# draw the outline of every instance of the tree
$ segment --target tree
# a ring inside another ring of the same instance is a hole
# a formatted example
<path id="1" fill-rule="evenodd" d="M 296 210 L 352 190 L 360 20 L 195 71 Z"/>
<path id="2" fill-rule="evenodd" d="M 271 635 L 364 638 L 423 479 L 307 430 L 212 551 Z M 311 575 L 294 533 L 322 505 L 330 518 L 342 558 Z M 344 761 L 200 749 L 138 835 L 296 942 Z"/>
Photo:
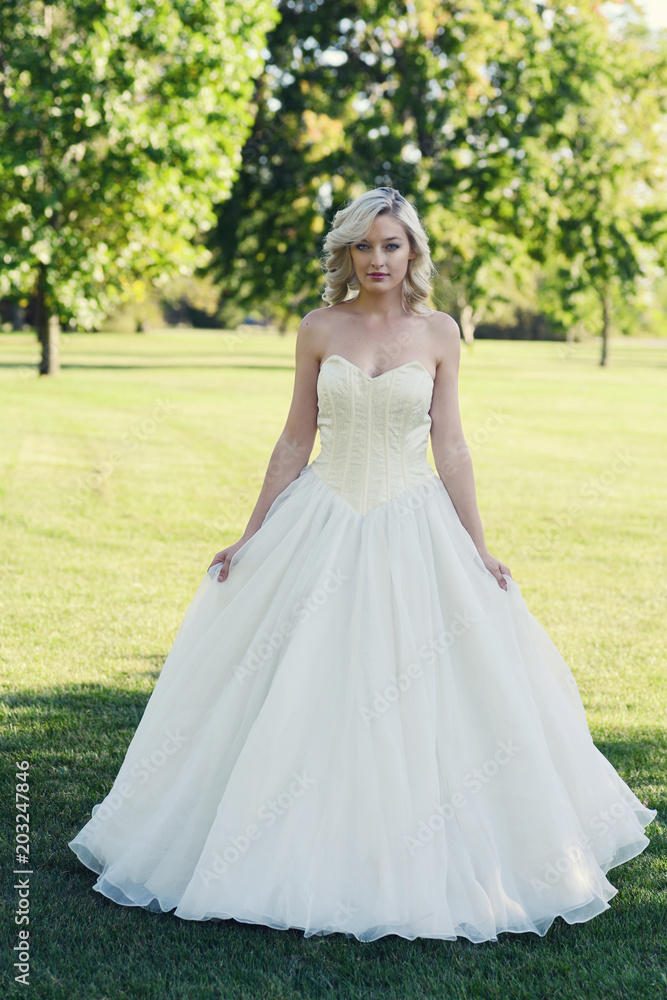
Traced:
<path id="1" fill-rule="evenodd" d="M 267 41 L 271 55 L 255 92 L 258 114 L 253 134 L 244 147 L 243 168 L 235 187 L 231 214 L 224 205 L 208 244 L 216 253 L 216 274 L 223 279 L 228 300 L 286 317 L 295 306 L 317 305 L 319 267 L 312 250 L 323 227 L 322 212 L 333 213 L 341 198 L 378 184 L 393 184 L 413 199 L 435 233 L 436 253 L 450 250 L 439 241 L 453 218 L 454 232 L 464 245 L 473 229 L 479 235 L 494 227 L 488 244 L 497 250 L 502 230 L 516 242 L 502 208 L 491 218 L 502 191 L 512 180 L 515 150 L 534 127 L 531 121 L 507 142 L 493 103 L 502 105 L 488 71 L 494 61 L 509 66 L 518 61 L 518 53 L 535 51 L 533 35 L 544 30 L 531 0 L 514 0 L 511 19 L 504 18 L 505 0 L 473 0 L 463 8 L 452 1 L 419 0 L 406 8 L 390 0 L 349 0 L 324 4 L 289 1 L 281 4 L 282 19 Z M 458 253 L 458 274 L 469 266 L 465 253 Z"/>
<path id="2" fill-rule="evenodd" d="M 435 251 L 457 274 L 462 288 L 479 282 L 478 270 L 506 243 L 505 261 L 512 261 L 520 227 L 516 210 L 521 193 L 513 187 L 526 139 L 538 132 L 544 118 L 563 109 L 543 94 L 550 72 L 539 45 L 549 32 L 533 0 L 474 0 L 462 7 L 453 1 L 419 0 L 406 8 L 385 0 L 358 0 L 322 6 L 292 2 L 281 5 L 282 19 L 268 40 L 271 56 L 257 90 L 258 120 L 244 151 L 244 165 L 234 196 L 235 215 L 222 214 L 211 240 L 219 250 L 219 269 L 233 298 L 245 297 L 249 305 L 260 293 L 271 309 L 291 308 L 297 290 L 313 296 L 312 242 L 324 211 L 341 197 L 377 184 L 394 184 L 415 201 L 434 234 Z M 467 253 L 473 236 L 477 250 Z"/>
<path id="3" fill-rule="evenodd" d="M 654 42 L 644 25 L 630 25 L 610 39 L 607 23 L 591 21 L 588 47 L 589 61 L 597 66 L 593 87 L 587 87 L 586 100 L 569 111 L 553 130 L 549 143 L 528 162 L 548 161 L 548 168 L 540 171 L 546 178 L 545 194 L 551 207 L 548 218 L 541 217 L 544 244 L 537 257 L 555 260 L 562 295 L 558 310 L 576 323 L 580 303 L 598 299 L 598 322 L 602 341 L 600 365 L 608 364 L 608 340 L 615 300 L 632 297 L 647 277 L 657 276 L 667 260 L 667 143 L 667 45 Z M 562 28 L 566 35 L 570 28 L 566 22 Z"/>
<path id="4" fill-rule="evenodd" d="M 189 274 L 210 257 L 200 237 L 216 220 L 211 207 L 228 197 L 240 162 L 240 151 L 253 121 L 252 79 L 262 68 L 266 33 L 279 16 L 271 0 L 255 0 L 251 8 L 240 0 L 76 0 L 51 4 L 29 0 L 17 0 L 0 8 L 0 83 L 3 103 L 0 136 L 0 294 L 35 294 L 38 336 L 42 344 L 41 374 L 58 371 L 58 331 L 60 323 L 94 329 L 136 280 L 165 285 L 171 276 Z"/>
<path id="5" fill-rule="evenodd" d="M 577 169 L 585 169 L 582 147 L 572 142 L 571 176 L 565 178 L 561 161 L 563 141 L 579 118 L 591 132 L 587 140 L 592 150 L 605 133 L 590 110 L 613 95 L 621 103 L 626 82 L 616 69 L 622 66 L 639 94 L 647 76 L 624 48 L 612 59 L 616 44 L 595 0 L 582 0 L 575 9 L 565 0 L 544 4 L 526 0 L 415 1 L 406 6 L 385 0 L 349 0 L 324 4 L 291 0 L 280 5 L 282 19 L 266 41 L 271 53 L 256 89 L 257 120 L 243 153 L 243 168 L 236 183 L 231 211 L 224 205 L 209 239 L 228 302 L 287 318 L 293 309 L 318 306 L 320 271 L 312 250 L 323 227 L 322 212 L 331 217 L 343 198 L 380 183 L 396 186 L 417 205 L 433 237 L 433 252 L 445 280 L 435 294 L 458 314 L 470 340 L 477 321 L 493 311 L 489 303 L 507 298 L 507 291 L 534 277 L 535 263 L 557 258 L 567 267 L 580 251 L 559 237 L 573 211 Z M 638 142 L 650 126 L 646 118 L 629 129 L 626 146 Z M 645 227 L 637 237 L 650 254 L 658 233 Z M 637 179 L 636 164 L 625 175 Z M 656 71 L 654 90 L 664 78 Z"/>

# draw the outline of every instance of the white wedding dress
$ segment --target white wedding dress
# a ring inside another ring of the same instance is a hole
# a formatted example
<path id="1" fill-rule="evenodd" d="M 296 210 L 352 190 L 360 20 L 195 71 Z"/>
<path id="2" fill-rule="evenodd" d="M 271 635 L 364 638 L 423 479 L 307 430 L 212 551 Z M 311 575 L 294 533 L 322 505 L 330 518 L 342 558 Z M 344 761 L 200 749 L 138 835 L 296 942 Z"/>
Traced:
<path id="1" fill-rule="evenodd" d="M 227 581 L 217 582 L 218 566 L 206 572 L 185 616 L 112 788 L 68 846 L 99 876 L 93 888 L 118 903 L 166 911 L 188 920 L 228 919 L 304 931 L 305 936 L 341 932 L 367 942 L 384 935 L 487 941 L 504 931 L 545 933 L 557 915 L 574 924 L 605 911 L 616 892 L 605 872 L 642 852 L 649 842 L 643 831 L 657 812 L 644 806 L 593 744 L 574 677 L 509 577 L 506 593 L 486 568 L 427 457 L 433 379 L 421 363 L 413 360 L 374 378 L 337 354 L 322 363 L 317 389 L 321 452 L 274 501 L 260 529 L 234 555 Z"/>

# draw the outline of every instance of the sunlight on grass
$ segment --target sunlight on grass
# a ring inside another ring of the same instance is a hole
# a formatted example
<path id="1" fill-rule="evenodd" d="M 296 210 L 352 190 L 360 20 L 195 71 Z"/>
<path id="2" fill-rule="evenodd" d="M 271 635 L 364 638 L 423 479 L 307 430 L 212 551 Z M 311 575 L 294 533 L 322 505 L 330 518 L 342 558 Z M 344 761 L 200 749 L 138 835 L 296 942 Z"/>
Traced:
<path id="1" fill-rule="evenodd" d="M 240 536 L 257 499 L 269 457 L 285 421 L 292 391 L 294 340 L 260 333 L 180 330 L 138 335 L 70 335 L 63 338 L 61 376 L 41 379 L 36 375 L 37 344 L 30 334 L 0 335 L 0 536 L 5 565 L 2 605 L 3 767 L 13 774 L 14 761 L 30 757 L 34 782 L 35 946 L 33 984 L 39 1000 L 54 998 L 354 997 L 421 998 L 663 997 L 665 947 L 665 613 L 667 609 L 666 443 L 667 433 L 667 344 L 612 342 L 610 368 L 599 368 L 597 345 L 481 341 L 461 353 L 461 407 L 489 549 L 510 566 L 529 607 L 561 650 L 578 681 L 594 740 L 638 796 L 661 810 L 646 853 L 610 874 L 619 891 L 609 911 L 584 926 L 556 922 L 545 938 L 503 935 L 495 946 L 389 938 L 367 945 L 338 936 L 319 939 L 229 922 L 205 926 L 116 906 L 89 890 L 94 880 L 65 846 L 111 785 L 185 611 L 214 553 Z M 14 828 L 4 810 L 7 839 Z"/>

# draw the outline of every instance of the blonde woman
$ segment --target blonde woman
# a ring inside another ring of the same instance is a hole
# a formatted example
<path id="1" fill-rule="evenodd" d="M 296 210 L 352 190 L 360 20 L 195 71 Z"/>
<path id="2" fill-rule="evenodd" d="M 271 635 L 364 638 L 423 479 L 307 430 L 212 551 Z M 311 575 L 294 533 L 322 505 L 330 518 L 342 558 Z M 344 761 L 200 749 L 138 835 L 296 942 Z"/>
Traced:
<path id="1" fill-rule="evenodd" d="M 577 923 L 603 912 L 616 892 L 605 872 L 642 852 L 649 842 L 643 831 L 657 813 L 643 805 L 593 744 L 574 678 L 552 642 L 527 608 L 508 567 L 486 547 L 457 399 L 460 334 L 453 318 L 426 307 L 432 271 L 427 238 L 414 208 L 393 188 L 380 188 L 364 194 L 338 213 L 325 242 L 326 306 L 305 316 L 297 334 L 294 394 L 284 429 L 272 454 L 261 492 L 242 538 L 215 555 L 182 623 L 113 787 L 69 846 L 99 876 L 93 888 L 119 903 L 166 911 L 188 920 L 230 919 L 319 934 L 340 932 L 368 942 L 384 935 L 487 941 L 504 932 L 545 933 L 557 915 Z M 318 428 L 322 450 L 309 463 Z M 429 433 L 436 470 L 427 461 Z"/>

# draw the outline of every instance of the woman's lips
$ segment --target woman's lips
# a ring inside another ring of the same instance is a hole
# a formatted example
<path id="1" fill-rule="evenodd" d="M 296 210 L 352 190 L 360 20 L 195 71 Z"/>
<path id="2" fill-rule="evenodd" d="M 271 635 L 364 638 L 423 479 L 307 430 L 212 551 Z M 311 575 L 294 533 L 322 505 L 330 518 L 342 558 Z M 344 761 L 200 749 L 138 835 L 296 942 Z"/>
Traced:
<path id="1" fill-rule="evenodd" d="M 388 276 L 386 273 L 376 272 L 375 273 L 371 273 L 368 275 L 372 278 L 376 280 L 380 280 L 385 277 Z"/>

